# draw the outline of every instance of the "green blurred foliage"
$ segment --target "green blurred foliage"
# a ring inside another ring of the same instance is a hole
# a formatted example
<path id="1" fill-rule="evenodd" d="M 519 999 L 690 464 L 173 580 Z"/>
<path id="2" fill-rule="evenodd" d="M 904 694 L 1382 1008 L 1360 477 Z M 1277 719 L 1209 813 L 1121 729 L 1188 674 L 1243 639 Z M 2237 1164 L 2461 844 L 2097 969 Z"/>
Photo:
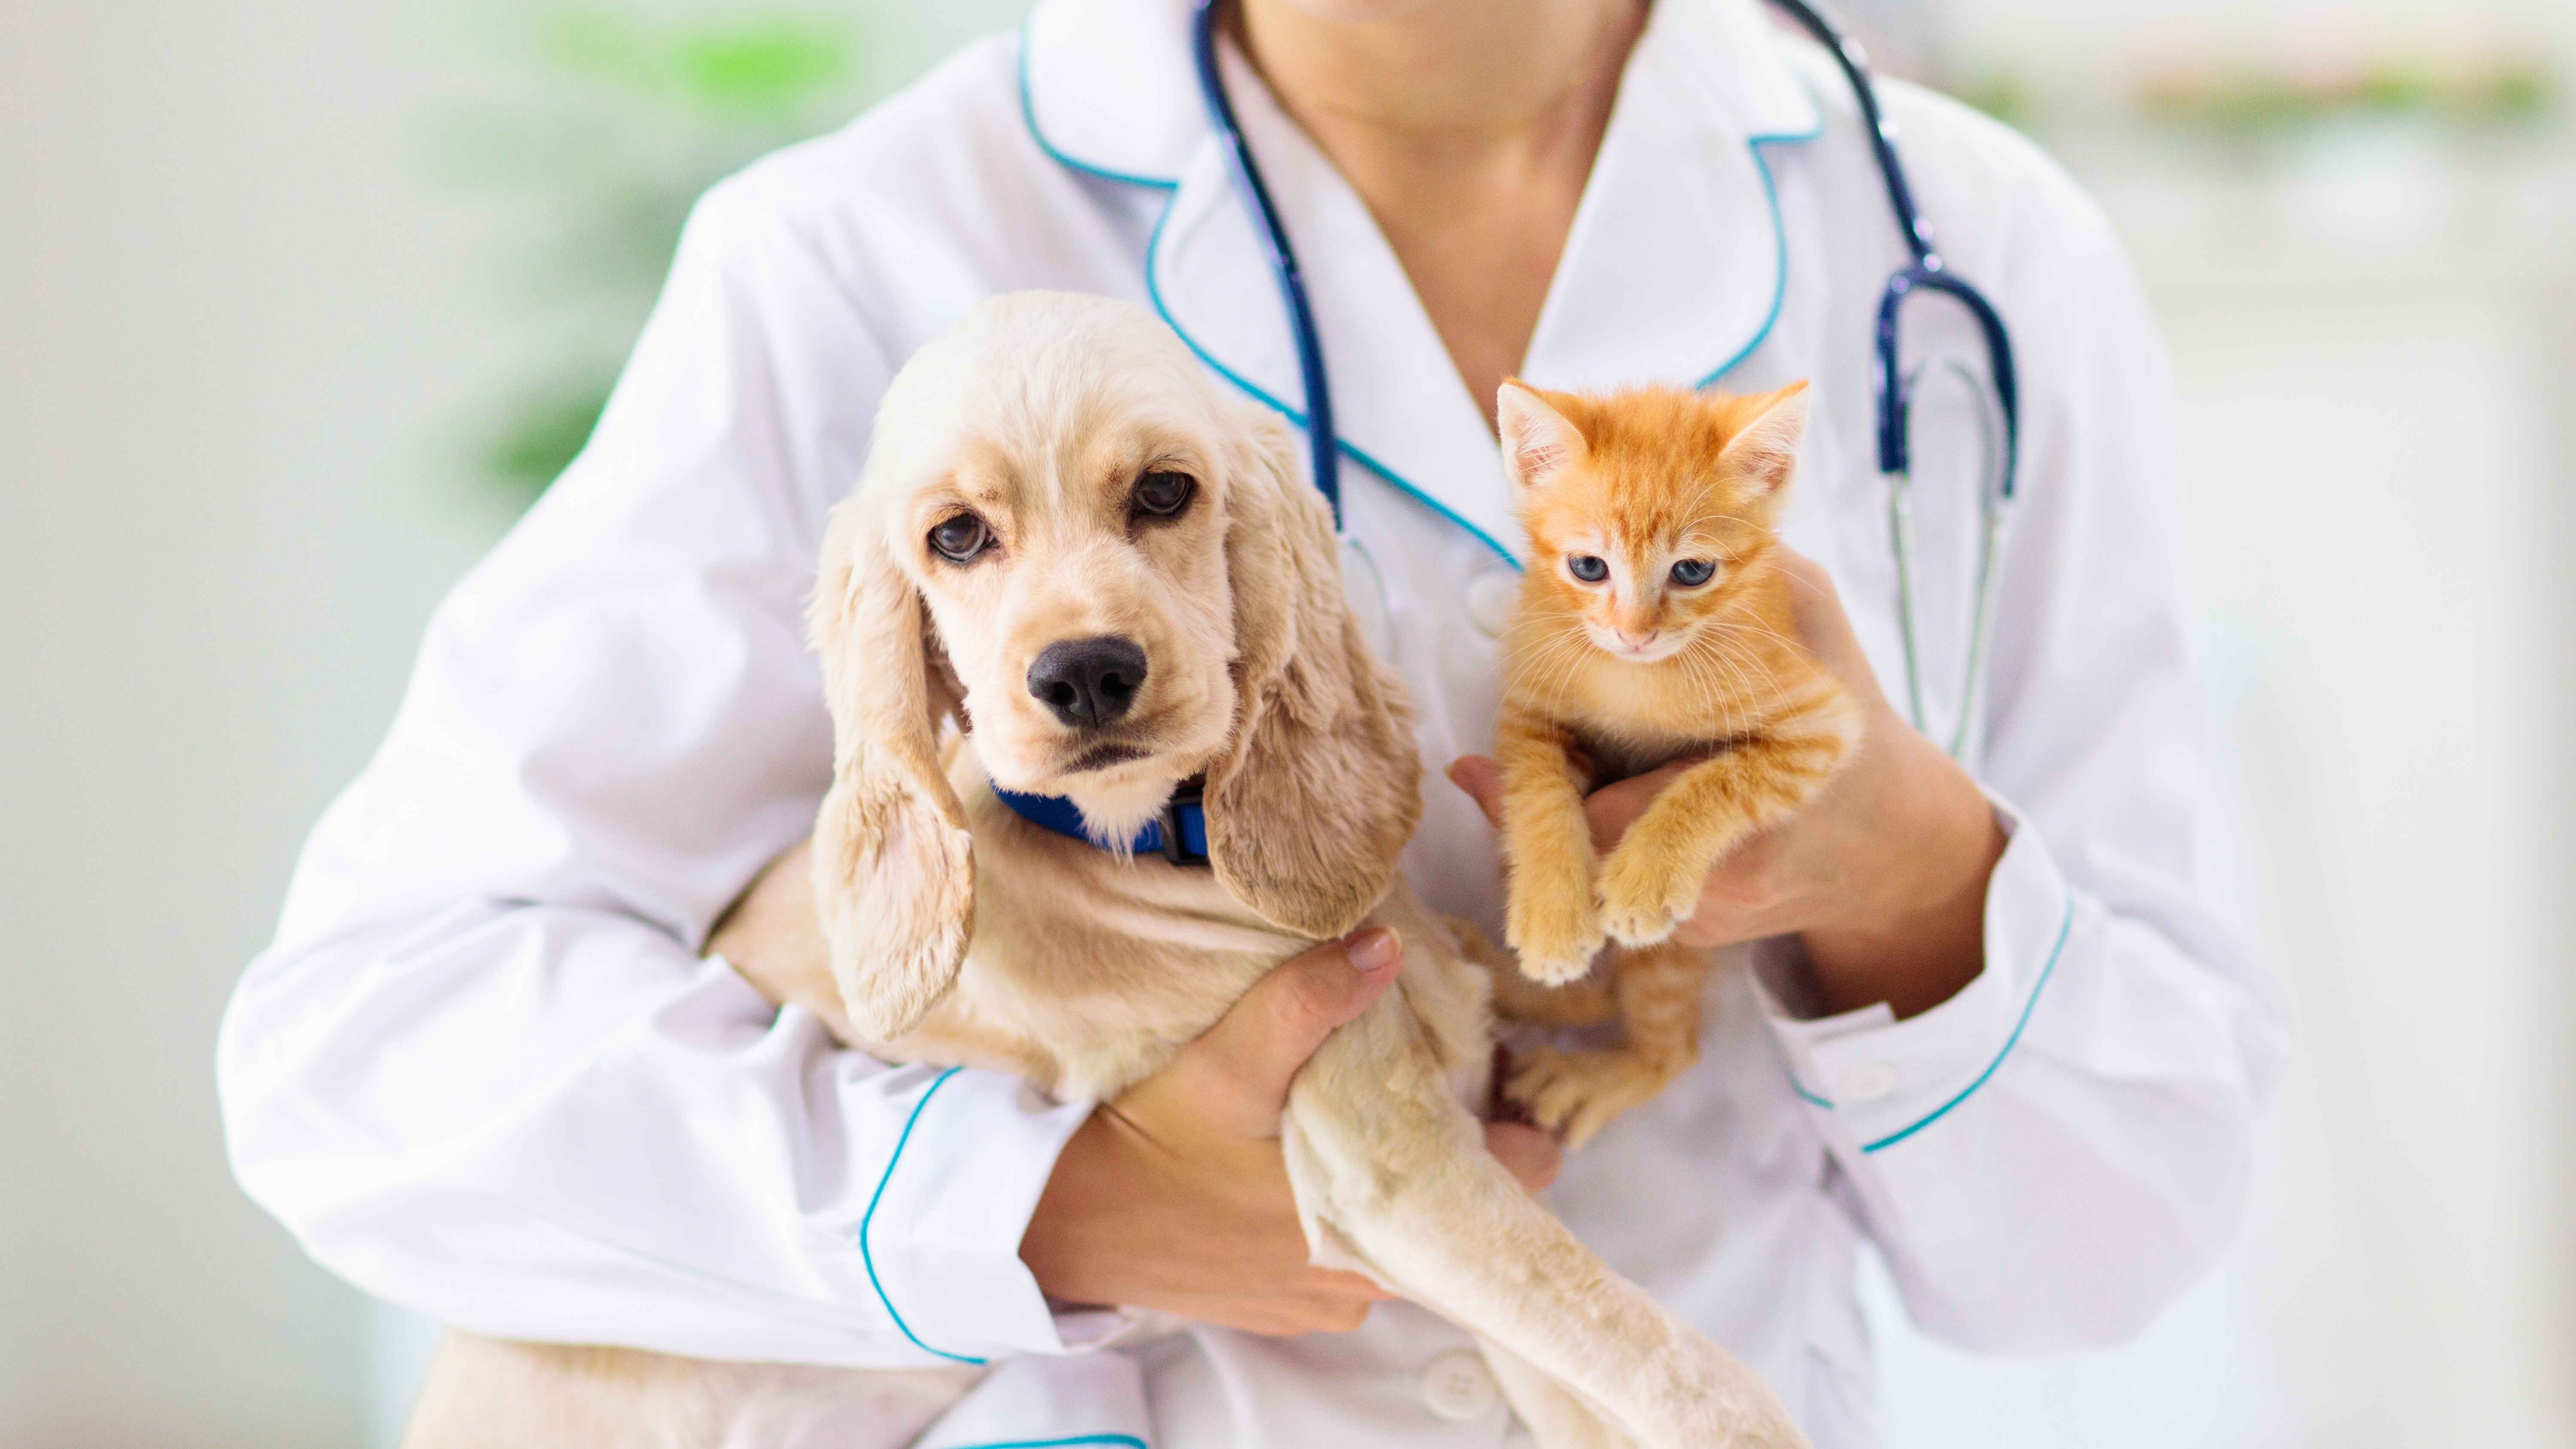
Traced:
<path id="1" fill-rule="evenodd" d="M 793 118 L 816 94 L 836 89 L 857 74 L 861 47 L 848 19 L 815 13 L 741 13 L 658 21 L 606 6 L 560 5 L 538 10 L 532 18 L 536 54 L 558 73 L 603 84 L 624 93 L 700 110 L 711 117 Z"/>
<path id="2" fill-rule="evenodd" d="M 867 17 L 850 6 L 703 4 L 659 12 L 566 0 L 544 0 L 511 11 L 498 94 L 459 119 L 453 134 L 463 173 L 472 186 L 521 198 L 535 216 L 539 238 L 526 261 L 531 306 L 561 335 L 554 356 L 496 401 L 477 431 L 477 473 L 514 507 L 531 504 L 584 446 L 662 280 L 687 212 L 706 188 L 765 152 L 840 125 L 869 97 L 872 79 Z"/>
<path id="3" fill-rule="evenodd" d="M 2258 152 L 2326 125 L 2359 119 L 2409 122 L 2459 136 L 2524 132 L 2540 127 L 2559 113 L 2564 88 L 2559 74 L 2537 49 L 2439 54 L 2391 48 L 2375 59 L 2299 60 L 2281 56 L 2202 54 L 2153 63 L 2112 94 L 2097 95 L 2055 85 L 2024 67 L 1969 68 L 1941 78 L 1942 88 L 1966 103 L 2024 132 L 2046 135 L 2063 126 L 2141 121 L 2168 132 L 2202 136 Z"/>
<path id="4" fill-rule="evenodd" d="M 2417 119 L 2451 127 L 2480 129 L 2523 126 L 2542 121 L 2554 109 L 2559 84 L 2549 68 L 2527 57 L 2507 56 L 2475 64 L 2443 64 L 2415 57 L 2395 57 L 2322 74 L 2289 74 L 2244 64 L 2224 64 L 2162 74 L 2140 88 L 2140 110 L 2155 121 L 2240 139 L 2253 139 L 2300 130 L 2316 123 L 2355 118 Z"/>
<path id="5" fill-rule="evenodd" d="M 2026 77 L 2018 72 L 1991 71 L 1954 83 L 1949 89 L 1955 98 L 2009 126 L 2026 131 L 2032 129 L 2042 115 L 2043 107 Z"/>

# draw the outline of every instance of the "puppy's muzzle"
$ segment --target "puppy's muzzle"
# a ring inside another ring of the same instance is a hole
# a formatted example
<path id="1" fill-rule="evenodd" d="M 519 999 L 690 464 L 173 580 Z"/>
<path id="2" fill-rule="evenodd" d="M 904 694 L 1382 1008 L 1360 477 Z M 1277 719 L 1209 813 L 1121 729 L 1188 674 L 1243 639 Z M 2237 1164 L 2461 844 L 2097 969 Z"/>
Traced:
<path id="1" fill-rule="evenodd" d="M 1113 723 L 1128 712 L 1148 673 L 1145 652 L 1132 641 L 1115 635 L 1053 643 L 1036 658 L 1026 676 L 1030 694 L 1045 704 L 1061 723 L 1074 728 L 1095 728 Z"/>

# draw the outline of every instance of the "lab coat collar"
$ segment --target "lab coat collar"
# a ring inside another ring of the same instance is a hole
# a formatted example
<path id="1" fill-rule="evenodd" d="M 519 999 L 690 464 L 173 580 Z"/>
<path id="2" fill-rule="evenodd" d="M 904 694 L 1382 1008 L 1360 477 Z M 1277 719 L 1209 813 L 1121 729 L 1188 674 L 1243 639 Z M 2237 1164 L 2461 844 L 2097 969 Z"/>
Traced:
<path id="1" fill-rule="evenodd" d="M 1785 289 L 1786 247 L 1763 145 L 1813 138 L 1821 115 L 1753 0 L 1658 0 L 1625 72 L 1607 132 L 1522 370 L 1535 385 L 1576 390 L 1652 380 L 1699 386 L 1722 376 L 1767 336 Z M 1023 94 L 1032 133 L 1057 160 L 1091 174 L 1172 191 L 1149 247 L 1145 282 L 1156 307 L 1206 363 L 1234 384 L 1304 424 L 1296 351 L 1256 224 L 1237 201 L 1223 158 L 1200 109 L 1188 53 L 1189 0 L 1043 0 L 1023 36 Z M 1345 455 L 1467 528 L 1509 559 L 1525 554 L 1494 440 L 1367 207 L 1279 107 L 1238 53 L 1222 47 L 1224 79 L 1308 278 Z"/>
<path id="2" fill-rule="evenodd" d="M 1020 74 L 1023 109 L 1031 133 L 1052 157 L 1073 169 L 1114 180 L 1170 189 L 1209 139 L 1191 57 L 1192 0 L 1040 0 L 1023 24 Z"/>

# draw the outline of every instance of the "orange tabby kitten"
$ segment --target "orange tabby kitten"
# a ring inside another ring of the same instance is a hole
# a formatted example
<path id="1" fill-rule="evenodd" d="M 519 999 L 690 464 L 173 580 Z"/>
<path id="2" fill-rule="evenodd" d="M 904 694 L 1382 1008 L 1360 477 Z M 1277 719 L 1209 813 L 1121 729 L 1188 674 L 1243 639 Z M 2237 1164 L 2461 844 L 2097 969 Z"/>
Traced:
<path id="1" fill-rule="evenodd" d="M 1505 637 L 1505 694 L 1498 726 L 1504 849 L 1510 870 L 1507 936 L 1529 981 L 1556 988 L 1583 978 L 1606 938 L 1622 946 L 1602 977 L 1552 992 L 1498 974 L 1496 1003 L 1506 1016 L 1563 1025 L 1622 1020 L 1625 1046 L 1572 1052 L 1543 1047 L 1520 1058 L 1509 1089 L 1543 1123 L 1578 1145 L 1618 1114 L 1648 1099 L 1696 1059 L 1701 988 L 1713 958 L 1668 940 L 1695 908 L 1712 864 L 1752 833 L 1795 812 L 1835 773 L 1859 737 L 1860 714 L 1845 690 L 1793 641 L 1786 575 L 1772 565 L 1773 521 L 1793 471 L 1807 408 L 1805 383 L 1746 398 L 1660 387 L 1586 396 L 1541 392 L 1508 380 L 1499 393 L 1499 424 L 1519 515 L 1532 544 L 1518 611 Z M 1673 779 L 1608 856 L 1597 863 L 1582 803 L 1592 788 L 1693 756 L 1701 761 Z"/>

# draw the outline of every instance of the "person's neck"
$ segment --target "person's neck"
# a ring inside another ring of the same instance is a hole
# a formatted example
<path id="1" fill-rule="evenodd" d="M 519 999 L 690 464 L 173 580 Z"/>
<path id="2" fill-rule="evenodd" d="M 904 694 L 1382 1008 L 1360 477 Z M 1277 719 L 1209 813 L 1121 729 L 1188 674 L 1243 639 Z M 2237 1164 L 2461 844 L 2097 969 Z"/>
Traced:
<path id="1" fill-rule="evenodd" d="M 1329 18 L 1332 0 L 1240 0 L 1234 18 L 1238 40 L 1280 102 L 1334 156 L 1350 145 L 1421 150 L 1485 149 L 1589 128 L 1596 142 L 1625 57 L 1645 21 L 1644 0 L 1423 0 L 1394 14 L 1358 19 Z"/>
<path id="2" fill-rule="evenodd" d="M 1491 426 L 1498 384 L 1522 365 L 1608 122 L 1624 65 L 1646 22 L 1645 0 L 1426 0 L 1369 19 L 1328 19 L 1337 4 L 1359 12 L 1395 10 L 1381 0 L 1238 0 L 1234 35 L 1281 104 L 1364 200 L 1405 272 L 1469 393 Z"/>

